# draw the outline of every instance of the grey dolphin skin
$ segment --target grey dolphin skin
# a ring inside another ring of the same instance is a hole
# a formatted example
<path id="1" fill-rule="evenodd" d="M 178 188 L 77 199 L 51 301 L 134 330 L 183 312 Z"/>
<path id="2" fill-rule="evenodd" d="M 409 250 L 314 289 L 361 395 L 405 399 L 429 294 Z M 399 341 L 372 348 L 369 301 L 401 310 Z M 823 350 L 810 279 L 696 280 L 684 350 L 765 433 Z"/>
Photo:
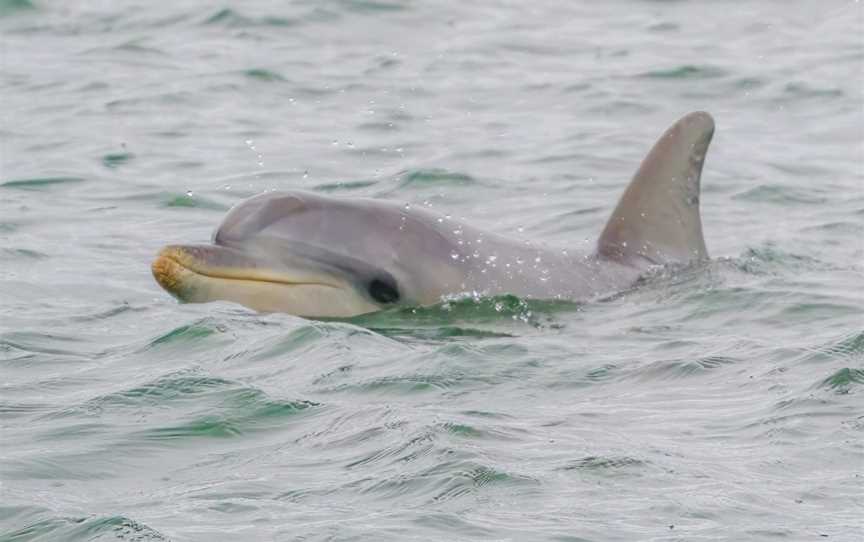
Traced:
<path id="1" fill-rule="evenodd" d="M 255 196 L 232 207 L 214 235 L 211 244 L 166 246 L 151 265 L 154 277 L 163 288 L 184 302 L 232 301 L 262 312 L 283 312 L 308 317 L 348 317 L 399 305 L 430 305 L 447 296 L 473 291 L 482 295 L 512 294 L 523 298 L 589 300 L 630 287 L 651 266 L 707 260 L 699 210 L 700 178 L 705 156 L 714 131 L 713 117 L 704 112 L 693 112 L 680 119 L 665 132 L 649 152 L 615 208 L 591 254 L 525 244 L 451 220 L 428 211 L 383 200 L 336 198 L 300 191 L 274 191 Z"/>

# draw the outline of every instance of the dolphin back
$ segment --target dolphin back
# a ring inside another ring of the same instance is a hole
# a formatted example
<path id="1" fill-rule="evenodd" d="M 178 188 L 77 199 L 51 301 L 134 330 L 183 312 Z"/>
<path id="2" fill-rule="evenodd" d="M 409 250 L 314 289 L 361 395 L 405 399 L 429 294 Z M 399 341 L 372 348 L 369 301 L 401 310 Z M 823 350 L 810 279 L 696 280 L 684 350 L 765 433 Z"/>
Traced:
<path id="1" fill-rule="evenodd" d="M 663 134 L 645 158 L 622 196 L 598 240 L 597 251 L 599 257 L 620 262 L 628 265 L 682 263 L 707 259 L 708 255 L 703 235 L 699 206 L 701 173 L 706 153 L 714 131 L 714 121 L 707 112 L 693 112 L 681 118 Z"/>

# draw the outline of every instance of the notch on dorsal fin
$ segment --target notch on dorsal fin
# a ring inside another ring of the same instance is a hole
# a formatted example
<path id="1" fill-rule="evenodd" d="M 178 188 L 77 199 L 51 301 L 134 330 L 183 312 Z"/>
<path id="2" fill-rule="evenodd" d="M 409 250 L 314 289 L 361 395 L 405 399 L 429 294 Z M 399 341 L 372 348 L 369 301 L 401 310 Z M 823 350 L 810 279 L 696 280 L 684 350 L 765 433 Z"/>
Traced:
<path id="1" fill-rule="evenodd" d="M 644 263 L 663 264 L 707 259 L 708 255 L 703 236 L 699 207 L 701 173 L 706 153 L 714 131 L 714 121 L 707 112 L 694 112 L 683 117 L 670 127 L 659 139 L 643 161 L 621 198 L 598 240 L 598 256 L 633 265 Z"/>

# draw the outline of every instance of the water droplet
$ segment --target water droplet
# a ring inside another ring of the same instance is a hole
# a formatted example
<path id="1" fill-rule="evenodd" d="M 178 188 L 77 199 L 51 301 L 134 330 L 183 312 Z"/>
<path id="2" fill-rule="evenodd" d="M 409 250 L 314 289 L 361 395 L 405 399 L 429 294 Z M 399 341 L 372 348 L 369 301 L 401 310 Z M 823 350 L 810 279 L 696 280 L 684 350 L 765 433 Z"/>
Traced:
<path id="1" fill-rule="evenodd" d="M 524 227 L 521 226 L 517 228 L 517 230 L 519 233 L 523 233 L 524 231 Z"/>
<path id="2" fill-rule="evenodd" d="M 187 190 L 186 192 L 186 196 L 188 197 L 192 197 L 193 195 L 193 191 L 191 190 Z"/>
<path id="3" fill-rule="evenodd" d="M 450 255 L 453 260 L 458 260 L 459 258 L 459 254 L 455 252 L 454 252 L 450 254 Z"/>
<path id="4" fill-rule="evenodd" d="M 309 171 L 307 170 L 305 170 L 302 177 L 303 179 L 307 179 L 309 176 Z"/>

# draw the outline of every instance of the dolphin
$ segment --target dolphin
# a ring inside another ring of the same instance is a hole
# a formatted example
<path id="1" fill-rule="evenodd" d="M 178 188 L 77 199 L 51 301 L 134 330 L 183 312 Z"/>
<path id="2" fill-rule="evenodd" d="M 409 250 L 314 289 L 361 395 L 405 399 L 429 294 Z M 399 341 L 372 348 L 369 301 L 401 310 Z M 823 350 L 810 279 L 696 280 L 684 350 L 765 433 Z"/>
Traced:
<path id="1" fill-rule="evenodd" d="M 587 301 L 631 287 L 649 268 L 671 264 L 685 264 L 708 259 L 699 210 L 700 180 L 706 153 L 714 131 L 714 121 L 707 112 L 692 112 L 674 123 L 657 141 L 639 167 L 604 228 L 592 253 L 582 253 L 530 244 L 485 231 L 423 209 L 384 200 L 330 197 L 303 191 L 271 191 L 250 198 L 232 207 L 208 244 L 164 246 L 151 265 L 157 283 L 183 302 L 232 301 L 261 312 L 283 312 L 306 317 L 348 317 L 402 305 L 430 305 L 450 296 L 467 292 L 482 295 L 512 294 L 522 298 Z"/>

